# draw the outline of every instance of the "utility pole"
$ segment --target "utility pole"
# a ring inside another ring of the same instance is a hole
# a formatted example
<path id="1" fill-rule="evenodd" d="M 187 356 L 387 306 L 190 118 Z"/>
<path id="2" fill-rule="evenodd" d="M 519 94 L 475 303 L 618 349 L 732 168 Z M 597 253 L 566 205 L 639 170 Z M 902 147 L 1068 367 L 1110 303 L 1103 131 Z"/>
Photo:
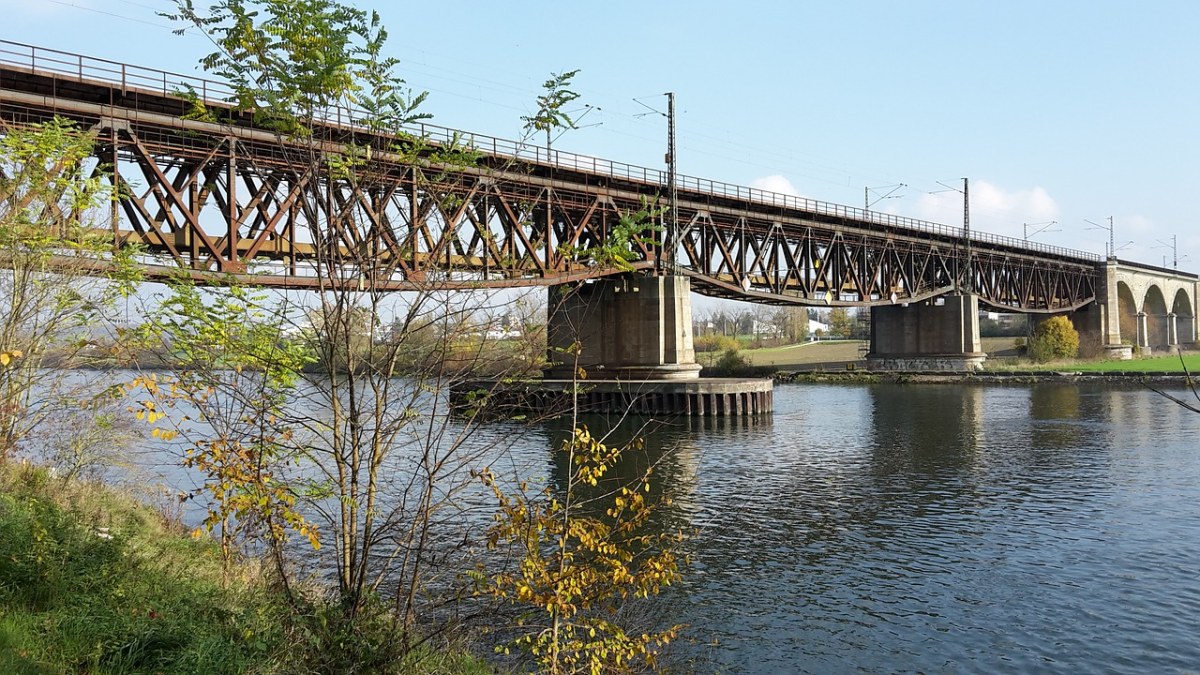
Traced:
<path id="1" fill-rule="evenodd" d="M 1057 221 L 1053 220 L 1051 221 L 1036 223 L 1023 223 L 1023 240 L 1028 241 L 1031 234 L 1028 228 L 1033 227 L 1037 228 L 1031 233 L 1034 235 L 1045 232 L 1058 232 L 1062 230 L 1051 230 L 1050 228 L 1057 224 Z"/>
<path id="2" fill-rule="evenodd" d="M 893 194 L 902 188 L 908 187 L 903 183 L 900 184 L 880 187 L 876 188 L 864 187 L 864 210 L 869 211 L 874 204 L 887 199 L 894 199 L 904 196 Z M 873 191 L 877 194 L 883 189 L 889 189 L 889 191 L 880 195 L 873 203 L 870 198 Z"/>
<path id="3" fill-rule="evenodd" d="M 1158 240 L 1159 246 L 1154 248 L 1171 248 L 1172 252 L 1172 265 L 1174 269 L 1178 269 L 1179 258 L 1177 248 L 1177 235 L 1172 235 L 1171 241 L 1169 244 L 1162 240 Z M 1165 256 L 1163 266 L 1166 267 Z"/>
<path id="4" fill-rule="evenodd" d="M 962 178 L 963 184 L 962 190 L 938 181 L 945 189 L 929 193 L 934 194 L 949 191 L 960 192 L 963 196 L 963 242 L 965 250 L 965 276 L 960 269 L 956 274 L 955 283 L 957 288 L 968 293 L 972 292 L 972 248 L 970 232 L 969 184 L 968 178 Z"/>
<path id="5" fill-rule="evenodd" d="M 1107 226 L 1085 219 L 1083 220 L 1094 227 L 1088 229 L 1106 229 L 1109 233 L 1109 240 L 1107 250 L 1107 258 L 1115 257 L 1116 249 L 1115 245 L 1114 224 L 1113 216 L 1110 215 L 1107 219 L 1109 224 Z"/>
<path id="6" fill-rule="evenodd" d="M 969 181 L 967 177 L 963 177 L 963 190 L 964 206 L 963 225 L 966 250 L 966 266 L 965 289 L 968 294 L 972 291 L 972 248 L 970 230 L 969 187 Z"/>
<path id="7" fill-rule="evenodd" d="M 673 270 L 677 263 L 677 249 L 682 239 L 678 225 L 678 199 L 676 182 L 676 170 L 677 166 L 676 146 L 675 96 L 672 91 L 664 94 L 668 99 L 668 108 L 666 114 L 668 125 L 667 152 L 665 156 L 667 167 L 667 184 L 668 214 L 662 221 L 662 227 L 664 231 L 659 239 L 659 248 L 655 261 L 655 270 L 658 275 L 664 275 L 668 266 Z M 646 108 L 649 112 L 641 113 L 637 117 L 652 114 L 663 116 L 663 112 L 634 97 L 633 101 Z"/>
<path id="8" fill-rule="evenodd" d="M 676 167 L 675 96 L 673 92 L 667 92 L 668 102 L 668 150 L 667 154 L 669 202 L 668 235 L 666 239 L 670 247 L 666 261 L 673 272 L 677 263 L 677 249 L 680 244 L 680 238 L 678 230 L 678 200 L 676 180 Z"/>

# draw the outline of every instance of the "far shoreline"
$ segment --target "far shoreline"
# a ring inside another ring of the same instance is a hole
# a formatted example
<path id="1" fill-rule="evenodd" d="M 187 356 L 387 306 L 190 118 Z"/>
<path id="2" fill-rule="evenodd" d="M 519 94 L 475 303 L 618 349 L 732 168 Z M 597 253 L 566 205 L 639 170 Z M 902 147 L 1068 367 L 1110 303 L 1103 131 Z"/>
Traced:
<path id="1" fill-rule="evenodd" d="M 1197 376 L 1182 371 L 1166 372 L 1117 371 L 1088 372 L 1063 369 L 1054 371 L 1040 370 L 980 371 L 889 371 L 849 370 L 841 371 L 819 370 L 778 371 L 770 375 L 776 384 L 803 384 L 820 383 L 843 384 L 873 384 L 877 383 L 900 384 L 986 384 L 1011 385 L 1050 383 L 1068 384 L 1085 382 L 1130 385 L 1140 385 L 1144 383 L 1192 384 Z"/>

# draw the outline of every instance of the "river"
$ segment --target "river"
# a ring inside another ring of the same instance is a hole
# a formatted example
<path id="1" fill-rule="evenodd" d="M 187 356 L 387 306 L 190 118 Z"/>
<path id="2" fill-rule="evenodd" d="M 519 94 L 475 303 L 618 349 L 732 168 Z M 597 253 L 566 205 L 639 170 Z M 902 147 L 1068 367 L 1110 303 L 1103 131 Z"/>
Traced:
<path id="1" fill-rule="evenodd" d="M 675 671 L 741 673 L 966 672 L 1129 673 L 1198 672 L 1200 659 L 1200 417 L 1141 387 L 1049 383 L 1013 386 L 939 385 L 780 385 L 775 389 L 775 414 L 760 420 L 680 420 L 652 425 L 644 451 L 615 474 L 632 477 L 646 460 L 656 462 L 655 494 L 672 498 L 656 512 L 656 525 L 692 531 L 685 579 L 651 603 L 649 610 L 663 624 L 686 623 L 684 639 L 673 645 L 669 660 Z M 481 444 L 504 445 L 504 463 L 561 486 L 564 470 L 551 450 L 566 431 L 561 422 L 512 433 L 512 425 L 490 425 L 475 433 Z M 595 418 L 587 420 L 595 431 L 612 423 Z M 633 424 L 618 426 L 618 437 L 633 434 Z"/>
<path id="2" fill-rule="evenodd" d="M 1200 417 L 1144 389 L 1067 384 L 1024 386 L 880 385 L 863 386 L 787 385 L 776 387 L 776 412 L 769 421 L 720 425 L 706 430 L 664 429 L 654 435 L 650 451 L 672 451 L 674 507 L 697 532 L 692 544 L 693 565 L 682 585 L 666 596 L 672 619 L 688 623 L 695 642 L 682 648 L 695 671 L 755 673 L 808 672 L 993 672 L 1128 673 L 1197 672 L 1200 661 Z"/>

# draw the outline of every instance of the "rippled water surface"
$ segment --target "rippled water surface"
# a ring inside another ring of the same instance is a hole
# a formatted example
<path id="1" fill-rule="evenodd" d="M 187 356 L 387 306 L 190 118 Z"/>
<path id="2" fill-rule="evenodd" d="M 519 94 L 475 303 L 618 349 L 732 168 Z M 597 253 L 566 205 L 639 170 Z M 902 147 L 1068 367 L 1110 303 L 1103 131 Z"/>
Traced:
<path id="1" fill-rule="evenodd" d="M 685 657 L 696 670 L 734 672 L 1196 672 L 1200 665 L 1200 417 L 1144 390 L 1068 385 L 1021 387 L 784 385 L 776 388 L 776 413 L 768 422 L 658 431 L 649 450 L 667 452 L 662 477 L 677 521 L 698 529 L 689 577 L 667 597 L 674 618 L 692 625 Z"/>
<path id="2" fill-rule="evenodd" d="M 775 415 L 760 421 L 679 421 L 653 430 L 635 463 L 655 462 L 656 493 L 672 498 L 657 511 L 658 524 L 693 531 L 690 569 L 651 609 L 663 624 L 682 622 L 690 626 L 670 656 L 675 671 L 746 673 L 928 672 L 1200 673 L 1200 417 L 1142 388 L 1045 384 L 1033 386 L 878 385 L 872 386 L 778 385 Z M 565 471 L 551 450 L 566 432 L 562 423 L 518 431 L 507 425 L 489 425 L 472 434 L 472 441 L 492 449 L 498 465 L 561 487 Z M 477 509 L 464 515 L 486 526 L 489 512 Z M 617 466 L 616 475 L 633 478 L 637 466 Z M 607 420 L 588 420 L 595 431 L 608 425 Z M 628 423 L 617 434 L 633 433 Z"/>

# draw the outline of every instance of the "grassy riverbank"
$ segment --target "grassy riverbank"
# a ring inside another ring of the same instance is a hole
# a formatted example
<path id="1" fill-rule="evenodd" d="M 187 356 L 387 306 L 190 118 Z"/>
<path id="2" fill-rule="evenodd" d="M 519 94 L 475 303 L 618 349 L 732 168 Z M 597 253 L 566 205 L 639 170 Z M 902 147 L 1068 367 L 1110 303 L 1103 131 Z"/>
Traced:
<path id="1" fill-rule="evenodd" d="M 1013 371 L 1067 371 L 1089 373 L 1125 372 L 1130 373 L 1178 373 L 1186 369 L 1193 373 L 1200 373 L 1200 353 L 1186 353 L 1181 364 L 1179 355 L 1158 356 L 1125 360 L 1083 360 L 1079 359 L 1037 363 L 1018 357 L 1013 338 L 984 338 L 983 349 L 989 356 L 984 370 L 998 372 Z M 750 367 L 769 368 L 784 372 L 812 370 L 840 371 L 847 370 L 847 364 L 854 364 L 856 371 L 865 367 L 863 341 L 847 341 L 810 342 L 762 349 L 750 349 L 739 351 Z M 719 355 L 698 353 L 698 361 L 708 366 Z"/>
<path id="2" fill-rule="evenodd" d="M 111 489 L 92 483 L 63 482 L 44 469 L 25 464 L 0 464 L 0 673 L 291 673 L 348 671 L 355 664 L 370 672 L 417 673 L 488 673 L 490 667 L 462 654 L 424 653 L 399 660 L 390 657 L 393 638 L 382 625 L 353 635 L 339 634 L 330 618 L 336 610 L 316 597 L 298 614 L 251 561 L 228 573 L 222 567 L 218 547 L 207 538 L 193 538 L 179 523 Z"/>
<path id="3" fill-rule="evenodd" d="M 1200 373 L 1200 353 L 1185 353 L 1181 359 L 1179 355 L 1140 358 L 1128 360 L 1098 361 L 1073 361 L 1035 366 L 1040 369 L 1060 370 L 1065 369 L 1082 372 L 1142 372 L 1146 373 L 1165 372 L 1181 372 L 1186 369 L 1190 373 Z"/>

